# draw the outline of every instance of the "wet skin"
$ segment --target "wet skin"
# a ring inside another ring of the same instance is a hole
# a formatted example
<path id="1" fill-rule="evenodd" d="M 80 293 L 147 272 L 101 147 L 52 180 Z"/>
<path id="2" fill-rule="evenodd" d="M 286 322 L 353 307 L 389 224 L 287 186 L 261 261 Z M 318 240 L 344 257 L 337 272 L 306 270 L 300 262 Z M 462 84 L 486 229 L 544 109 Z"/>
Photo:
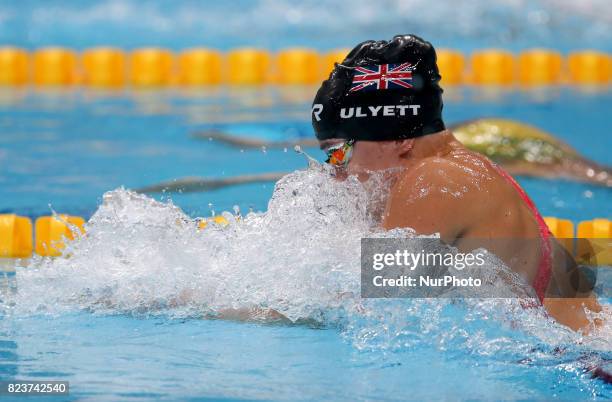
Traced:
<path id="1" fill-rule="evenodd" d="M 465 252 L 474 250 L 474 239 L 540 239 L 539 228 L 536 219 L 516 190 L 493 166 L 491 161 L 481 154 L 470 151 L 457 140 L 449 130 L 438 133 L 418 138 L 398 141 L 358 141 L 354 144 L 352 157 L 346 167 L 337 169 L 339 179 L 354 174 L 362 181 L 366 181 L 372 172 L 385 171 L 391 186 L 383 208 L 379 212 L 381 226 L 387 229 L 412 227 L 419 234 L 440 234 L 441 239 Z M 575 266 L 573 259 L 553 239 L 553 274 L 545 293 L 544 305 L 550 315 L 559 322 L 575 330 L 588 331 L 592 326 L 585 313 L 585 308 L 598 313 L 602 309 L 589 291 L 579 292 L 571 282 L 569 273 Z M 491 243 L 484 246 L 499 257 L 513 270 L 526 279 L 528 283 L 534 284 L 541 256 L 540 241 L 520 242 L 516 244 L 504 241 Z M 343 141 L 333 139 L 320 142 L 322 150 Z"/>

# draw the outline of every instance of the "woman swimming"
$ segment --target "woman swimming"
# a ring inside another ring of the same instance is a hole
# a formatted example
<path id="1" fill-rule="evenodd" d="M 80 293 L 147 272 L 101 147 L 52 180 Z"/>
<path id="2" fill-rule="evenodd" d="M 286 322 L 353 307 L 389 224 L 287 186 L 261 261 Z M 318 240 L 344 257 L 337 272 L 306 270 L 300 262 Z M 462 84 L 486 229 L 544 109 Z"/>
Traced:
<path id="1" fill-rule="evenodd" d="M 486 243 L 487 249 L 499 257 L 515 272 L 533 286 L 538 299 L 555 319 L 571 328 L 587 330 L 590 324 L 584 308 L 598 312 L 601 308 L 588 290 L 572 280 L 573 260 L 557 245 L 533 203 L 511 176 L 484 155 L 467 149 L 445 126 L 441 116 L 442 100 L 435 51 L 431 44 L 413 35 L 395 36 L 391 41 L 367 41 L 356 46 L 322 85 L 313 102 L 312 121 L 320 146 L 328 155 L 328 162 L 336 166 L 338 176 L 354 175 L 364 182 L 374 172 L 387 171 L 391 187 L 379 221 L 385 229 L 410 227 L 420 234 L 439 234 L 443 241 L 460 249 L 473 250 L 476 238 Z M 524 239 L 532 241 L 493 241 L 496 239 Z"/>

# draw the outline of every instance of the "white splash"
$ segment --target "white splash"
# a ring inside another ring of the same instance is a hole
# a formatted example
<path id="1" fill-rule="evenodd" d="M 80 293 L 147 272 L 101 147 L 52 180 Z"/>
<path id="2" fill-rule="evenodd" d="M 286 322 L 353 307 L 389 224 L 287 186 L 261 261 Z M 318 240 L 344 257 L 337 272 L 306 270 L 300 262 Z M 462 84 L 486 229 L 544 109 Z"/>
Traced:
<path id="1" fill-rule="evenodd" d="M 360 238 L 365 237 L 402 237 L 415 235 L 410 229 L 385 231 L 375 228 L 368 205 L 380 202 L 381 195 L 370 196 L 364 185 L 352 178 L 342 182 L 330 178 L 329 173 L 319 166 L 285 176 L 278 182 L 266 213 L 250 213 L 238 219 L 232 213 L 223 213 L 231 223 L 225 227 L 210 225 L 200 231 L 198 224 L 170 202 L 162 203 L 124 189 L 105 193 L 102 204 L 86 225 L 86 235 L 69 242 L 63 258 L 37 258 L 26 268 L 17 270 L 17 291 L 1 305 L 7 314 L 60 314 L 67 311 L 88 310 L 98 314 L 158 314 L 173 317 L 214 317 L 224 310 L 257 307 L 273 309 L 294 322 L 305 321 L 340 329 L 345 337 L 359 349 L 404 348 L 423 343 L 432 344 L 441 349 L 464 349 L 487 356 L 526 354 L 545 345 L 543 353 L 559 346 L 583 344 L 588 348 L 610 350 L 612 343 L 610 327 L 587 339 L 555 323 L 538 308 L 524 309 L 517 299 L 468 299 L 460 302 L 444 299 L 360 299 Z M 506 269 L 495 259 L 490 259 L 491 269 Z"/>

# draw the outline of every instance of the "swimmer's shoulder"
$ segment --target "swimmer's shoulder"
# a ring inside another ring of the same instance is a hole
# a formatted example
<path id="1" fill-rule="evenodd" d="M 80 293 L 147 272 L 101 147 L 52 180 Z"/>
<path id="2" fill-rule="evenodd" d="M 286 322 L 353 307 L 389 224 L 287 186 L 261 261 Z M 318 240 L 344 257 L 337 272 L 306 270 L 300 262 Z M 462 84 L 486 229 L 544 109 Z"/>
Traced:
<path id="1" fill-rule="evenodd" d="M 461 145 L 446 156 L 456 166 L 461 166 L 460 170 L 465 173 L 464 177 L 468 183 L 473 185 L 485 192 L 494 192 L 498 194 L 504 194 L 505 196 L 516 193 L 514 188 L 507 179 L 502 176 L 499 171 L 500 167 L 486 156 L 474 151 L 468 149 Z"/>
<path id="2" fill-rule="evenodd" d="M 478 179 L 474 179 L 471 174 L 466 175 L 466 166 L 450 158 L 436 156 L 423 159 L 406 169 L 396 184 L 392 188 L 387 210 L 385 227 L 389 228 L 402 227 L 410 227 L 423 234 L 440 233 L 442 237 L 452 239 L 466 231 L 475 220 L 474 215 L 482 213 L 483 207 L 475 205 L 475 201 L 480 197 L 479 190 L 475 184 Z"/>
<path id="3" fill-rule="evenodd" d="M 483 222 L 488 222 L 497 219 L 500 209 L 505 207 L 510 198 L 506 184 L 499 176 L 486 157 L 472 152 L 460 146 L 443 155 L 425 158 L 407 167 L 392 189 L 388 205 L 388 216 L 392 223 L 387 227 L 411 227 L 421 233 L 445 232 L 447 237 L 463 234 L 474 229 L 474 225 L 482 226 Z"/>
<path id="4" fill-rule="evenodd" d="M 462 165 L 465 172 L 465 177 L 474 191 L 470 192 L 473 197 L 468 197 L 467 208 L 471 205 L 477 205 L 478 222 L 494 221 L 502 225 L 504 232 L 514 234 L 518 232 L 522 235 L 535 231 L 539 233 L 532 213 L 526 205 L 524 200 L 509 179 L 502 174 L 501 169 L 486 156 L 464 148 L 452 153 L 451 158 L 456 161 L 458 165 Z M 487 227 L 487 224 L 481 226 Z"/>
<path id="5" fill-rule="evenodd" d="M 437 191 L 445 193 L 449 191 L 458 191 L 462 193 L 467 193 L 473 190 L 482 190 L 486 184 L 494 179 L 494 172 L 490 169 L 486 162 L 481 159 L 479 155 L 474 155 L 470 152 L 459 149 L 446 155 L 429 157 L 421 160 L 406 169 L 400 180 L 400 186 L 406 189 L 414 189 L 422 186 L 434 191 L 432 195 Z"/>

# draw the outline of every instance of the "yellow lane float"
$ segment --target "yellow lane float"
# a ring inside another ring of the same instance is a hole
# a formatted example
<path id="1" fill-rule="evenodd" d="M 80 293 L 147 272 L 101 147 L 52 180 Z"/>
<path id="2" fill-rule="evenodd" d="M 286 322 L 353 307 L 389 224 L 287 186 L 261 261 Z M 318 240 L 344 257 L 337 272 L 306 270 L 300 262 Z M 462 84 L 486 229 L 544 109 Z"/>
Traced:
<path id="1" fill-rule="evenodd" d="M 455 85 L 463 83 L 463 77 L 465 66 L 465 59 L 462 53 L 448 49 L 441 49 L 437 51 L 437 63 L 441 77 L 442 75 L 441 84 L 444 85 Z"/>
<path id="2" fill-rule="evenodd" d="M 579 222 L 577 230 L 577 236 L 578 240 L 576 250 L 576 259 L 580 262 L 589 265 L 612 266 L 612 221 L 605 219 L 593 219 L 595 220 Z"/>
<path id="3" fill-rule="evenodd" d="M 126 66 L 126 57 L 123 51 L 119 49 L 108 47 L 91 48 L 84 51 L 81 57 L 81 64 L 83 72 L 83 84 L 96 87 L 109 87 L 111 88 L 123 86 L 125 82 Z"/>
<path id="4" fill-rule="evenodd" d="M 258 85 L 266 83 L 271 62 L 271 58 L 269 53 L 263 50 L 251 48 L 242 48 L 229 51 L 226 58 L 227 62 L 228 75 L 227 80 L 230 84 L 239 85 Z"/>
<path id="5" fill-rule="evenodd" d="M 230 223 L 229 222 L 226 218 L 221 215 L 218 215 L 211 218 L 205 219 L 200 220 L 198 223 L 198 227 L 199 229 L 203 229 L 207 227 L 210 223 L 216 224 L 222 226 L 226 226 Z"/>
<path id="6" fill-rule="evenodd" d="M 0 85 L 22 85 L 27 83 L 29 79 L 29 66 L 28 55 L 25 50 L 13 47 L 0 47 Z"/>
<path id="7" fill-rule="evenodd" d="M 59 47 L 49 47 L 37 50 L 34 54 L 33 59 L 33 80 L 36 85 L 43 86 L 54 86 L 75 84 L 77 81 L 77 58 L 76 53 L 72 50 Z"/>
<path id="8" fill-rule="evenodd" d="M 609 83 L 611 75 L 611 63 L 610 56 L 606 53 L 590 50 L 586 50 L 569 53 L 568 60 L 569 74 L 572 82 L 578 84 L 605 84 Z"/>
<path id="9" fill-rule="evenodd" d="M 173 74 L 174 62 L 172 53 L 166 49 L 156 48 L 141 48 L 132 52 L 130 59 L 130 81 L 132 85 L 140 87 L 158 87 L 170 84 Z"/>
<path id="10" fill-rule="evenodd" d="M 55 216 L 47 216 L 36 218 L 35 227 L 35 234 L 36 240 L 35 249 L 36 253 L 42 256 L 60 256 L 65 246 L 63 240 L 64 237 L 71 240 L 75 238 L 75 233 L 77 230 L 84 234 L 84 219 L 80 217 L 64 215 Z"/>
<path id="11" fill-rule="evenodd" d="M 218 84 L 222 81 L 222 58 L 221 53 L 215 50 L 200 48 L 195 48 L 184 51 L 179 55 L 178 62 L 178 83 L 182 85 L 191 86 L 198 86 Z"/>
<path id="12" fill-rule="evenodd" d="M 515 73 L 515 59 L 513 54 L 505 50 L 493 49 L 474 52 L 471 58 L 471 76 L 473 84 L 486 85 L 508 85 L 514 83 Z"/>
<path id="13" fill-rule="evenodd" d="M 555 51 L 543 49 L 531 49 L 521 53 L 519 57 L 519 79 L 521 84 L 529 86 L 542 85 L 549 85 L 558 84 L 561 78 L 562 62 L 562 58 L 560 53 Z"/>
<path id="14" fill-rule="evenodd" d="M 544 217 L 544 221 L 554 236 L 559 242 L 570 254 L 574 254 L 574 224 L 569 220 L 552 217 Z"/>
<path id="15" fill-rule="evenodd" d="M 320 59 L 318 54 L 315 50 L 303 48 L 292 48 L 280 51 L 277 55 L 276 60 L 276 70 L 278 83 L 283 84 L 295 84 L 306 85 L 319 83 L 320 79 L 320 74 L 321 68 L 319 63 Z"/>
<path id="16" fill-rule="evenodd" d="M 68 85 L 79 83 L 81 79 L 85 85 L 101 87 L 119 87 L 129 81 L 133 86 L 148 87 L 158 87 L 173 84 L 192 86 L 213 85 L 227 82 L 233 85 L 259 85 L 269 83 L 288 85 L 305 85 L 316 84 L 327 78 L 335 63 L 342 62 L 351 49 L 344 48 L 322 53 L 306 48 L 290 48 L 282 50 L 272 57 L 270 52 L 262 49 L 248 48 L 233 49 L 224 55 L 219 50 L 204 48 L 186 49 L 175 59 L 173 53 L 166 49 L 153 47 L 136 49 L 131 53 L 128 64 L 124 50 L 111 47 L 90 48 L 83 52 L 78 66 L 76 51 L 59 47 L 49 47 L 36 50 L 31 58 L 26 50 L 8 46 L 0 48 L 0 85 L 16 86 L 31 83 L 38 85 Z M 608 84 L 612 75 L 612 62 L 609 53 L 593 50 L 583 50 L 572 52 L 565 57 L 555 50 L 534 48 L 522 51 L 517 56 L 504 49 L 484 49 L 473 52 L 469 58 L 469 67 L 466 72 L 466 55 L 460 51 L 440 48 L 437 52 L 437 61 L 444 85 L 472 84 L 481 85 L 507 85 L 519 83 L 525 86 L 556 85 L 568 82 L 578 84 Z M 175 72 L 175 60 L 178 67 Z"/>
<path id="17" fill-rule="evenodd" d="M 63 242 L 64 238 L 72 240 L 80 233 L 84 233 L 84 219 L 76 216 L 63 215 L 38 217 L 35 223 L 35 243 L 33 248 L 32 233 L 32 223 L 29 218 L 11 214 L 0 214 L 0 258 L 26 258 L 31 256 L 33 249 L 40 256 L 60 256 L 65 246 Z M 612 221 L 602 218 L 580 222 L 577 227 L 577 234 L 574 233 L 574 224 L 569 220 L 552 217 L 544 217 L 546 224 L 557 239 L 576 259 L 580 263 L 592 266 L 612 266 Z M 224 227 L 231 223 L 222 214 L 213 217 L 200 219 L 196 224 L 198 229 L 202 230 L 212 224 Z M 576 251 L 574 254 L 574 242 Z"/>
<path id="18" fill-rule="evenodd" d="M 29 257 L 32 253 L 33 248 L 32 235 L 32 223 L 30 219 L 26 217 L 18 216 L 14 214 L 0 214 L 0 258 L 22 258 Z"/>

